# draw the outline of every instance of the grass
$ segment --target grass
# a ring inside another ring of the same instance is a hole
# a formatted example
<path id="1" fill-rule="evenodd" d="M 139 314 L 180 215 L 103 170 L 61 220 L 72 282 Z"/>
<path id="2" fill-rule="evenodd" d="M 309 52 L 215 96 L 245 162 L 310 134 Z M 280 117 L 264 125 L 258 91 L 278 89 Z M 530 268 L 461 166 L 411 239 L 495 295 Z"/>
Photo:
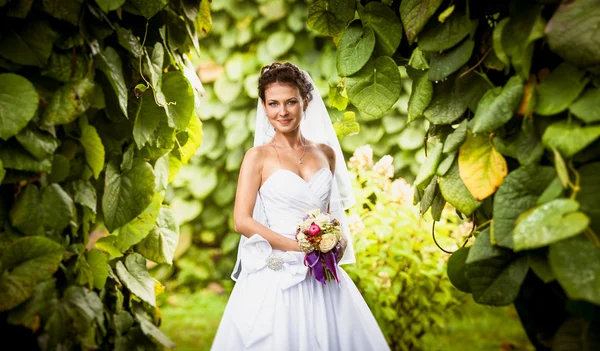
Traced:
<path id="1" fill-rule="evenodd" d="M 445 328 L 435 327 L 423 337 L 424 344 L 423 351 L 456 351 L 460 350 L 479 351 L 534 350 L 529 341 L 512 306 L 502 307 L 481 306 L 470 300 L 467 304 L 461 308 L 462 313 L 446 324 Z M 228 299 L 227 294 L 219 295 L 213 291 L 205 290 L 190 294 L 172 294 L 167 297 L 161 307 L 163 322 L 161 328 L 177 345 L 176 350 L 185 351 L 198 351 L 209 350 Z"/>

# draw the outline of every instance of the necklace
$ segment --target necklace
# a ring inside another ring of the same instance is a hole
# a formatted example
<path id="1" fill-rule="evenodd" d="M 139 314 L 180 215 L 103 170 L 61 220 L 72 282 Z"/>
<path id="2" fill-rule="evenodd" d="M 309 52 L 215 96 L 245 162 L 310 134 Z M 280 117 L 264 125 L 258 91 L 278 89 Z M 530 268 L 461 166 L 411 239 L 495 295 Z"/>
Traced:
<path id="1" fill-rule="evenodd" d="M 306 145 L 303 139 L 300 140 L 302 140 L 303 148 L 303 152 L 301 156 L 299 157 L 298 157 L 294 154 L 291 151 L 292 156 L 293 156 L 297 159 L 299 164 L 303 164 L 302 159 L 305 155 L 306 149 Z M 279 158 L 279 155 L 276 148 L 274 146 L 278 144 L 275 142 L 273 142 L 273 147 L 276 153 L 278 158 Z"/>

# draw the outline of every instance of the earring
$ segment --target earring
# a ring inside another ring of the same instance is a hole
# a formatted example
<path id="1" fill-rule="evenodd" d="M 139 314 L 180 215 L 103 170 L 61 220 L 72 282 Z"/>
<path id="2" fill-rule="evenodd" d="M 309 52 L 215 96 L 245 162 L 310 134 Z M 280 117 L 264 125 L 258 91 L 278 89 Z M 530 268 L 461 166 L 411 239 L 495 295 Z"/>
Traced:
<path id="1" fill-rule="evenodd" d="M 306 113 L 307 112 L 303 111 L 303 117 L 305 121 L 306 119 Z"/>

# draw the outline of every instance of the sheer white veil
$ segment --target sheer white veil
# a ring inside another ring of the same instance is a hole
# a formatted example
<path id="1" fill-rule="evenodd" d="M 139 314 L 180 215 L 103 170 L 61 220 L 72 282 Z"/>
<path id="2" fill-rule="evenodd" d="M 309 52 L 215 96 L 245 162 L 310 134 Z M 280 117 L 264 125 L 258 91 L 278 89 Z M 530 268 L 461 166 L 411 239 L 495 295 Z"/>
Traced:
<path id="1" fill-rule="evenodd" d="M 355 199 L 348 171 L 342 150 L 327 110 L 314 82 L 307 71 L 302 71 L 313 86 L 312 99 L 309 103 L 306 111 L 306 115 L 303 119 L 300 126 L 302 135 L 307 139 L 314 142 L 326 144 L 333 148 L 336 154 L 336 163 L 330 202 L 330 213 L 341 222 L 345 234 L 348 240 L 347 248 L 339 264 L 348 264 L 355 263 L 355 255 L 346 217 L 345 210 L 355 205 Z M 264 145 L 271 141 L 275 135 L 259 98 L 257 105 L 254 146 Z M 263 204 L 260 195 L 258 193 L 253 214 L 254 219 L 263 225 L 268 226 Z M 232 275 L 232 280 L 236 280 L 241 272 L 240 255 L 240 248 L 248 238 L 241 234 L 237 259 Z"/>

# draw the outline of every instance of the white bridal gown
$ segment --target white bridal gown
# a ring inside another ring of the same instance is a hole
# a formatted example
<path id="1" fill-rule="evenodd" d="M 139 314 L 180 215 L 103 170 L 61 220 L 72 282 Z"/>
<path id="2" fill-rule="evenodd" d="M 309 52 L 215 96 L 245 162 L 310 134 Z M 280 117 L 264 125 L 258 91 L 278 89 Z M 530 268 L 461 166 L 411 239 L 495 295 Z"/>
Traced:
<path id="1" fill-rule="evenodd" d="M 340 283 L 330 282 L 325 286 L 308 274 L 303 262 L 304 253 L 298 252 L 287 252 L 273 249 L 265 239 L 256 233 L 241 248 L 241 273 L 234 287 L 212 346 L 215 351 L 259 350 L 264 351 L 309 351 L 329 350 L 352 351 L 389 350 L 387 343 L 370 310 L 349 276 L 340 267 L 339 272 Z M 333 177 L 328 168 L 322 168 L 308 181 L 285 169 L 278 170 L 266 180 L 259 191 L 263 202 L 269 227 L 274 231 L 290 238 L 294 237 L 296 225 L 306 211 L 317 208 L 327 212 Z"/>

